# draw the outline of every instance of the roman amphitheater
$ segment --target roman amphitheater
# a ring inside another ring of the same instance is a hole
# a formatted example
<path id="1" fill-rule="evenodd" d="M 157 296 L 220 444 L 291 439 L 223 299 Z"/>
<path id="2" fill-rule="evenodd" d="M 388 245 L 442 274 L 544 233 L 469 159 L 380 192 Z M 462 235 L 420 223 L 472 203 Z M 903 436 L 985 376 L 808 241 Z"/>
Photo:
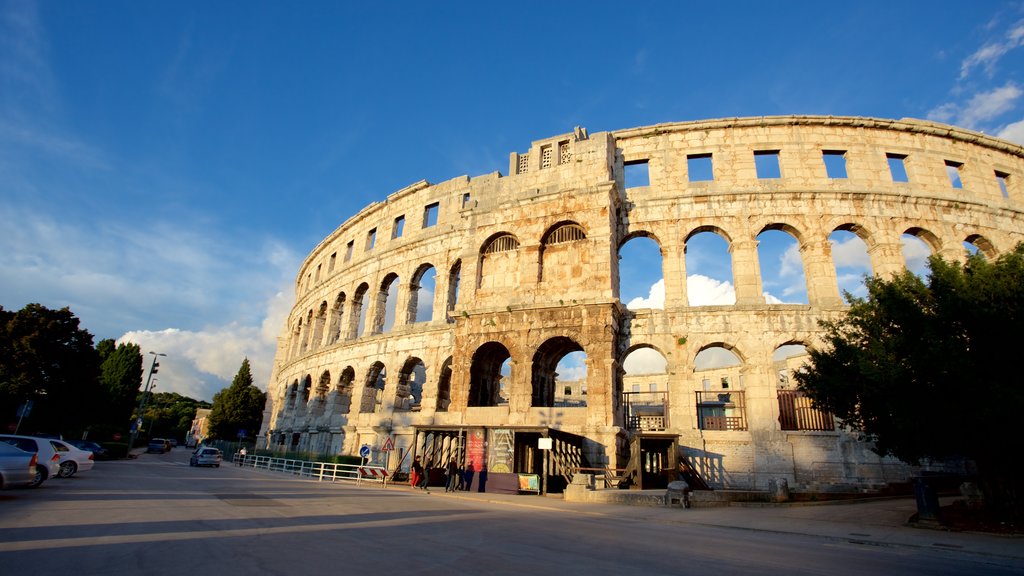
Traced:
<path id="1" fill-rule="evenodd" d="M 872 274 L 889 275 L 905 269 L 904 246 L 912 240 L 949 259 L 962 259 L 972 250 L 992 259 L 1024 239 L 1024 147 L 978 133 L 926 121 L 822 116 L 784 116 L 681 122 L 590 134 L 584 129 L 535 141 L 524 152 L 511 152 L 507 175 L 464 176 L 434 185 L 422 180 L 360 210 L 315 247 L 297 272 L 296 300 L 278 344 L 260 442 L 270 450 L 353 455 L 368 447 L 371 459 L 395 471 L 407 470 L 414 454 L 439 467 L 454 457 L 481 490 L 515 490 L 522 474 L 543 474 L 551 491 L 562 489 L 581 468 L 626 481 L 634 488 L 663 488 L 682 461 L 710 487 L 761 491 L 781 477 L 795 490 L 868 489 L 903 480 L 917 469 L 877 454 L 795 391 L 792 375 L 822 334 L 819 322 L 843 315 L 846 305 L 833 252 L 837 234 L 844 233 L 861 243 Z M 688 290 L 689 243 L 707 233 L 723 240 L 734 296 L 729 304 L 696 302 Z M 623 247 L 636 240 L 656 244 L 664 285 L 664 303 L 639 309 L 621 300 Z M 805 302 L 787 303 L 766 296 L 762 237 L 781 233 L 796 246 L 805 279 Z M 567 357 L 579 358 L 586 376 L 561 377 L 558 364 Z M 656 359 L 654 370 L 630 370 L 634 354 Z M 709 365 L 701 360 L 711 352 L 730 361 Z"/>

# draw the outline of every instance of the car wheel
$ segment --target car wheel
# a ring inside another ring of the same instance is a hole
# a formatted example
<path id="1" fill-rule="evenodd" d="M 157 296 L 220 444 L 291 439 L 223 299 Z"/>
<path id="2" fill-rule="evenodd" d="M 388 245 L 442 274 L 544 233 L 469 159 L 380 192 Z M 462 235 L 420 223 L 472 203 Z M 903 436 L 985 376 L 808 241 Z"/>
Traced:
<path id="1" fill-rule="evenodd" d="M 215 464 L 214 467 L 218 467 L 218 469 L 220 465 L 219 464 Z"/>
<path id="2" fill-rule="evenodd" d="M 58 477 L 63 478 L 69 478 L 74 475 L 77 471 L 77 464 L 72 461 L 61 463 L 58 474 Z"/>
<path id="3" fill-rule="evenodd" d="M 30 488 L 36 488 L 40 486 L 47 478 L 47 474 L 45 470 L 42 466 L 37 466 L 35 476 L 32 482 L 27 486 Z"/>

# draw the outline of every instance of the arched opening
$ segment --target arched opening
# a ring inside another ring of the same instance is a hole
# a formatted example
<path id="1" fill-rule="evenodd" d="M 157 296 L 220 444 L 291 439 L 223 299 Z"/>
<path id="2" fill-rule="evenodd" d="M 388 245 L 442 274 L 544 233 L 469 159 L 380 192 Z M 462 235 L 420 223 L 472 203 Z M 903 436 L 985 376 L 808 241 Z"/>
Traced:
<path id="1" fill-rule="evenodd" d="M 438 383 L 438 388 L 436 406 L 436 411 L 441 412 L 447 412 L 451 402 L 451 381 L 452 371 L 451 366 L 452 362 L 452 358 L 448 357 L 442 365 L 439 376 Z"/>
<path id="2" fill-rule="evenodd" d="M 322 301 L 315 318 L 311 343 L 311 349 L 314 350 L 319 349 L 323 341 L 324 332 L 324 328 L 326 324 L 328 305 L 326 301 Z"/>
<path id="3" fill-rule="evenodd" d="M 832 431 L 835 427 L 835 420 L 830 413 L 816 409 L 809 398 L 798 389 L 794 374 L 802 370 L 809 361 L 809 355 L 805 346 L 801 343 L 787 343 L 775 349 L 772 358 L 776 379 L 776 391 L 779 409 L 779 421 L 781 430 Z"/>
<path id="4" fill-rule="evenodd" d="M 634 430 L 659 431 L 668 428 L 667 414 L 669 377 L 666 358 L 658 349 L 646 344 L 639 344 L 628 352 L 622 359 L 622 400 L 625 410 L 627 428 Z"/>
<path id="5" fill-rule="evenodd" d="M 938 245 L 938 239 L 928 231 L 918 228 L 911 228 L 901 235 L 901 250 L 906 269 L 925 281 L 930 274 L 928 266 L 928 259 Z"/>
<path id="6" fill-rule="evenodd" d="M 301 337 L 300 354 L 304 354 L 308 350 L 309 342 L 309 333 L 313 318 L 313 313 L 311 309 L 307 314 L 306 321 L 303 327 Z"/>
<path id="7" fill-rule="evenodd" d="M 744 379 L 741 370 L 743 362 L 735 352 L 720 343 L 707 346 L 698 352 L 694 359 L 694 371 L 699 383 L 699 388 L 696 393 L 697 428 L 704 430 L 746 430 Z"/>
<path id="8" fill-rule="evenodd" d="M 665 289 L 661 248 L 654 238 L 644 235 L 638 235 L 627 240 L 619 249 L 619 299 L 630 309 L 664 309 Z"/>
<path id="9" fill-rule="evenodd" d="M 316 399 L 322 402 L 326 399 L 327 392 L 329 391 L 330 387 L 331 376 L 329 371 L 325 370 L 320 377 L 315 391 Z"/>
<path id="10" fill-rule="evenodd" d="M 993 244 L 986 238 L 977 234 L 973 234 L 966 237 L 963 244 L 966 252 L 968 256 L 979 254 L 987 260 L 992 261 L 998 257 L 998 252 Z"/>
<path id="11" fill-rule="evenodd" d="M 399 378 L 396 389 L 395 410 L 419 411 L 421 407 L 423 388 L 426 378 L 426 371 L 425 366 L 419 358 L 409 357 L 404 364 L 399 374 Z"/>
<path id="12" fill-rule="evenodd" d="M 579 344 L 567 337 L 556 337 L 546 341 L 538 348 L 533 357 L 531 380 L 531 407 L 555 407 L 555 396 L 565 396 L 556 393 L 557 388 L 564 385 L 559 377 L 557 367 L 562 360 L 571 353 L 578 352 L 582 353 L 583 349 Z M 581 371 L 585 383 L 586 368 L 584 363 Z M 587 355 L 583 354 L 584 362 Z"/>
<path id="13" fill-rule="evenodd" d="M 798 241 L 794 234 L 785 227 L 766 229 L 756 237 L 763 292 L 766 302 L 770 304 L 782 303 L 805 304 L 809 303 L 804 267 Z"/>
<path id="14" fill-rule="evenodd" d="M 865 283 L 865 276 L 870 276 L 872 269 L 866 243 L 855 231 L 859 231 L 859 227 L 851 226 L 844 226 L 837 229 L 830 234 L 829 238 L 839 291 L 843 296 L 844 302 L 849 303 L 849 295 L 863 299 L 867 294 Z"/>
<path id="15" fill-rule="evenodd" d="M 586 276 L 586 272 L 589 265 L 588 252 L 583 249 L 586 236 L 585 232 L 579 224 L 570 221 L 556 224 L 541 238 L 540 258 L 538 276 L 538 281 L 549 281 L 562 283 L 581 282 Z"/>
<path id="16" fill-rule="evenodd" d="M 731 254 L 728 241 L 718 230 L 702 229 L 692 233 L 685 241 L 685 256 L 687 279 L 687 297 L 689 306 L 734 305 L 736 301 Z"/>
<path id="17" fill-rule="evenodd" d="M 477 349 L 473 356 L 470 372 L 470 385 L 468 403 L 469 407 L 496 406 L 507 401 L 507 397 L 502 398 L 501 393 L 503 386 L 503 380 L 511 376 L 509 363 L 511 355 L 505 346 L 497 342 L 488 342 Z M 507 365 L 510 372 L 506 375 L 502 372 Z"/>
<path id="18" fill-rule="evenodd" d="M 375 315 L 375 319 L 372 333 L 376 334 L 389 332 L 394 326 L 396 315 L 396 303 L 399 284 L 399 278 L 397 274 L 393 273 L 389 273 L 385 277 L 381 284 L 377 297 Z"/>
<path id="19" fill-rule="evenodd" d="M 354 339 L 362 335 L 365 328 L 367 309 L 368 308 L 365 304 L 365 296 L 369 289 L 368 283 L 362 283 L 355 291 L 352 302 L 352 312 L 350 316 L 350 326 L 347 339 Z"/>
<path id="20" fill-rule="evenodd" d="M 488 240 L 481 249 L 478 282 L 478 288 L 485 290 L 496 290 L 513 289 L 518 286 L 518 255 L 520 244 L 517 238 L 509 233 L 500 233 Z"/>
<path id="21" fill-rule="evenodd" d="M 373 413 L 379 411 L 382 404 L 383 394 L 386 384 L 386 369 L 382 362 L 377 361 L 373 363 L 367 373 L 364 383 L 364 388 L 360 408 L 360 413 Z"/>
<path id="22" fill-rule="evenodd" d="M 301 406 L 304 407 L 308 404 L 312 390 L 312 379 L 311 375 L 307 374 L 304 379 L 302 383 L 299 401 Z"/>
<path id="23" fill-rule="evenodd" d="M 347 366 L 342 372 L 337 386 L 338 398 L 338 413 L 344 415 L 350 413 L 354 387 L 355 370 L 350 366 Z"/>
<path id="24" fill-rule="evenodd" d="M 327 344 L 329 345 L 337 343 L 341 339 L 342 333 L 344 308 L 346 297 L 344 292 L 340 292 L 335 300 L 332 308 L 328 330 L 328 339 Z"/>
<path id="25" fill-rule="evenodd" d="M 416 272 L 410 285 L 410 293 L 408 313 L 408 323 L 427 322 L 432 321 L 436 284 L 436 269 L 429 264 L 423 264 Z"/>
<path id="26" fill-rule="evenodd" d="M 287 399 L 287 405 L 286 405 L 289 410 L 294 410 L 297 401 L 298 393 L 298 380 L 296 379 L 291 385 L 288 392 Z"/>
<path id="27" fill-rule="evenodd" d="M 446 310 L 450 313 L 453 311 L 458 303 L 461 277 L 461 260 L 456 260 L 449 271 L 448 286 L 448 296 Z"/>

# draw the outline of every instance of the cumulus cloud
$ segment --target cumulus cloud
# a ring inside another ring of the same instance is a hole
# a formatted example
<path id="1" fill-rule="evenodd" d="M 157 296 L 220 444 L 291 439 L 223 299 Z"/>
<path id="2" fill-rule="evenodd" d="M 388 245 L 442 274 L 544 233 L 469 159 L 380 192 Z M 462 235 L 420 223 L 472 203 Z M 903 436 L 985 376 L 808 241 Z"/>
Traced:
<path id="1" fill-rule="evenodd" d="M 871 268 L 870 258 L 867 253 L 866 246 L 860 238 L 851 234 L 850 237 L 842 240 L 831 239 L 833 260 L 837 268 L 851 268 L 869 272 Z"/>
<path id="2" fill-rule="evenodd" d="M 637 297 L 629 301 L 626 305 L 627 308 L 632 310 L 643 309 L 664 309 L 665 289 L 664 279 L 658 279 L 650 288 L 648 297 Z"/>
<path id="3" fill-rule="evenodd" d="M 623 360 L 623 369 L 626 375 L 662 374 L 667 371 L 667 361 L 661 353 L 654 349 L 645 347 L 634 350 Z"/>
<path id="4" fill-rule="evenodd" d="M 731 282 L 721 281 L 702 275 L 697 274 L 687 276 L 687 290 L 689 305 L 694 306 L 717 305 L 730 305 L 736 302 L 735 290 Z"/>

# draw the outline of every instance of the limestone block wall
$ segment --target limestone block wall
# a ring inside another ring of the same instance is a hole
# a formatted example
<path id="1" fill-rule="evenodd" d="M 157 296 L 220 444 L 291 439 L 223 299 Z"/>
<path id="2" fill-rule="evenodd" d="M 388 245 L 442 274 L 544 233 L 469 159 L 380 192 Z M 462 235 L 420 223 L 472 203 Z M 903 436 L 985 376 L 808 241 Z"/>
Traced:
<path id="1" fill-rule="evenodd" d="M 790 116 L 726 119 L 664 124 L 590 135 L 583 129 L 533 142 L 527 150 L 510 154 L 508 175 L 463 176 L 437 184 L 418 182 L 354 214 L 312 250 L 296 275 L 296 302 L 281 335 L 270 381 L 263 439 L 271 448 L 353 453 L 364 443 L 376 446 L 389 434 L 403 450 L 413 443 L 414 426 L 545 426 L 583 436 L 590 464 L 620 466 L 629 428 L 622 401 L 632 379 L 621 370 L 625 356 L 641 347 L 659 351 L 668 363 L 654 379 L 667 396 L 667 428 L 714 486 L 763 488 L 771 477 L 787 477 L 792 485 L 877 485 L 907 475 L 907 466 L 875 456 L 867 446 L 843 431 L 782 430 L 774 351 L 787 344 L 816 345 L 820 321 L 844 314 L 828 235 L 837 230 L 851 231 L 865 242 L 874 274 L 891 274 L 902 270 L 901 235 L 912 234 L 946 258 L 964 258 L 966 242 L 992 258 L 1024 239 L 1024 148 L 977 133 L 924 121 L 842 117 Z M 694 398 L 706 378 L 694 361 L 699 352 L 714 345 L 729 349 L 742 361 L 731 371 L 732 390 L 743 393 L 744 430 L 704 430 Z M 715 232 L 728 242 L 736 294 L 735 305 L 690 306 L 686 286 L 686 242 L 705 230 Z M 770 304 L 764 300 L 756 237 L 767 230 L 782 230 L 797 240 L 807 281 L 808 304 Z M 619 249 L 637 235 L 653 239 L 661 250 L 666 297 L 663 309 L 627 310 L 619 298 Z M 578 351 L 586 353 L 586 406 L 554 406 L 555 366 L 562 355 Z M 639 186 L 627 181 L 627 165 L 646 164 L 648 181 Z M 766 156 L 777 162 L 778 176 L 759 177 L 756 162 Z M 826 161 L 841 157 L 843 177 L 827 172 Z M 710 178 L 689 173 L 695 161 L 711 166 Z"/>

